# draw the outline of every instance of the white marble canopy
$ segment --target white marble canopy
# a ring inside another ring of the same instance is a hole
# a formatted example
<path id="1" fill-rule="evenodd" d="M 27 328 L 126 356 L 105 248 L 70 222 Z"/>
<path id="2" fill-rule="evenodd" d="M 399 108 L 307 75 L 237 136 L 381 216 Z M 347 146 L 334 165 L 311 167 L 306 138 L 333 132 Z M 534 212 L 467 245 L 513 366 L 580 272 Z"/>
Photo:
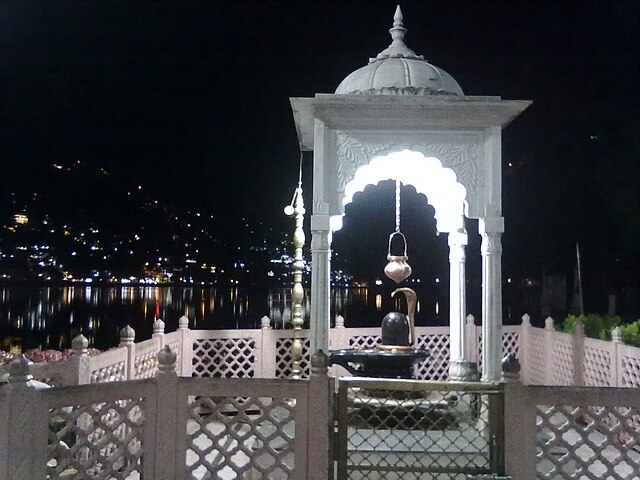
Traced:
<path id="1" fill-rule="evenodd" d="M 502 308 L 501 291 L 501 235 L 504 230 L 501 201 L 501 130 L 530 105 L 530 101 L 503 100 L 495 96 L 465 96 L 453 77 L 422 59 L 405 46 L 402 14 L 398 8 L 391 28 L 392 44 L 369 63 L 346 77 L 335 94 L 317 94 L 312 98 L 290 98 L 301 150 L 313 151 L 313 181 L 311 313 L 312 351 L 328 348 L 331 232 L 341 226 L 340 219 L 351 196 L 368 184 L 391 178 L 416 187 L 435 208 L 438 231 L 449 233 L 451 276 L 451 375 L 457 377 L 468 357 L 462 336 L 466 312 L 465 301 L 465 247 L 468 242 L 462 216 L 479 220 L 482 238 L 483 274 L 483 379 L 492 381 L 500 378 Z"/>

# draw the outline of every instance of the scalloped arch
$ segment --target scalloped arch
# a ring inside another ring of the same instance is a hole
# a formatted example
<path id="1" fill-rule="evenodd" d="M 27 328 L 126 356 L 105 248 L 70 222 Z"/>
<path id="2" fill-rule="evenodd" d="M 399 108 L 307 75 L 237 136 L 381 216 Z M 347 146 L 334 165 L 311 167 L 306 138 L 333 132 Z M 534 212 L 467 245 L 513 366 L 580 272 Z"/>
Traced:
<path id="1" fill-rule="evenodd" d="M 426 157 L 422 153 L 409 150 L 404 150 L 383 156 L 374 157 L 369 164 L 360 166 L 356 171 L 353 179 L 347 183 L 342 200 L 342 214 L 331 217 L 331 231 L 338 231 L 342 226 L 342 218 L 344 214 L 344 207 L 352 201 L 355 193 L 363 191 L 367 185 L 375 185 L 381 181 L 388 180 L 398 180 L 404 184 L 414 186 L 417 192 L 425 195 L 429 203 L 434 207 L 437 229 L 441 232 L 452 232 L 463 228 L 464 203 L 466 198 L 466 188 L 458 182 L 455 173 L 449 168 L 443 167 L 442 162 L 435 157 Z"/>

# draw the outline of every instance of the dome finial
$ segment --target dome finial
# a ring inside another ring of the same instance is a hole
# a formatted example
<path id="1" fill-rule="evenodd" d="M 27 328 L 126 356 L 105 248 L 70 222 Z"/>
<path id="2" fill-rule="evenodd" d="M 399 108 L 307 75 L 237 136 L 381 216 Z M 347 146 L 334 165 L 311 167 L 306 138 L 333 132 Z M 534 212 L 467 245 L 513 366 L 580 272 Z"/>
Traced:
<path id="1" fill-rule="evenodd" d="M 371 63 L 389 58 L 409 58 L 419 60 L 424 60 L 423 56 L 417 55 L 405 45 L 404 38 L 407 31 L 403 24 L 403 15 L 399 4 L 397 6 L 394 15 L 394 20 L 393 25 L 389 32 L 392 38 L 392 42 L 390 46 L 381 52 L 374 58 L 369 59 Z"/>
<path id="2" fill-rule="evenodd" d="M 389 31 L 391 35 L 394 44 L 402 42 L 403 44 L 404 37 L 407 31 L 403 24 L 403 17 L 400 5 L 397 6 L 394 16 L 394 20 L 393 27 Z"/>

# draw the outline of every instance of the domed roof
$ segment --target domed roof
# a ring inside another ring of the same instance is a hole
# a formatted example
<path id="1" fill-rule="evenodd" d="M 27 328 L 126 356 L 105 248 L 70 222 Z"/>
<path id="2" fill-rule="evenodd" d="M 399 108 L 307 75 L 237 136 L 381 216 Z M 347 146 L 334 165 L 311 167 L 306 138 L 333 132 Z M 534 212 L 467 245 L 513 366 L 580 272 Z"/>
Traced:
<path id="1" fill-rule="evenodd" d="M 423 56 L 418 55 L 405 45 L 404 38 L 407 30 L 403 27 L 403 17 L 399 5 L 395 11 L 393 27 L 389 31 L 392 38 L 392 42 L 389 47 L 370 60 L 369 64 L 349 74 L 340 84 L 336 90 L 336 94 L 396 95 L 447 95 L 464 96 L 463 91 L 454 78 L 445 71 L 425 61 Z"/>

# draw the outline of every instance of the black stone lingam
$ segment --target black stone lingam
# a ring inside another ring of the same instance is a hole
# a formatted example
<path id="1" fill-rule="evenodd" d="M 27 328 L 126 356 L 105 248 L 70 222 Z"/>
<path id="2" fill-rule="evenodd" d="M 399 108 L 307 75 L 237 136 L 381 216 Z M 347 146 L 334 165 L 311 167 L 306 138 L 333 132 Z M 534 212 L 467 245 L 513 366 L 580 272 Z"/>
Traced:
<path id="1" fill-rule="evenodd" d="M 372 349 L 347 349 L 330 351 L 329 358 L 330 364 L 336 364 L 341 366 L 351 373 L 357 376 L 384 378 L 402 378 L 409 379 L 413 378 L 413 363 L 426 359 L 429 353 L 426 349 L 414 348 L 415 337 L 414 316 L 417 296 L 411 288 L 398 288 L 391 294 L 403 293 L 407 299 L 408 315 L 398 312 L 390 312 L 383 318 L 381 326 L 381 344 Z"/>

